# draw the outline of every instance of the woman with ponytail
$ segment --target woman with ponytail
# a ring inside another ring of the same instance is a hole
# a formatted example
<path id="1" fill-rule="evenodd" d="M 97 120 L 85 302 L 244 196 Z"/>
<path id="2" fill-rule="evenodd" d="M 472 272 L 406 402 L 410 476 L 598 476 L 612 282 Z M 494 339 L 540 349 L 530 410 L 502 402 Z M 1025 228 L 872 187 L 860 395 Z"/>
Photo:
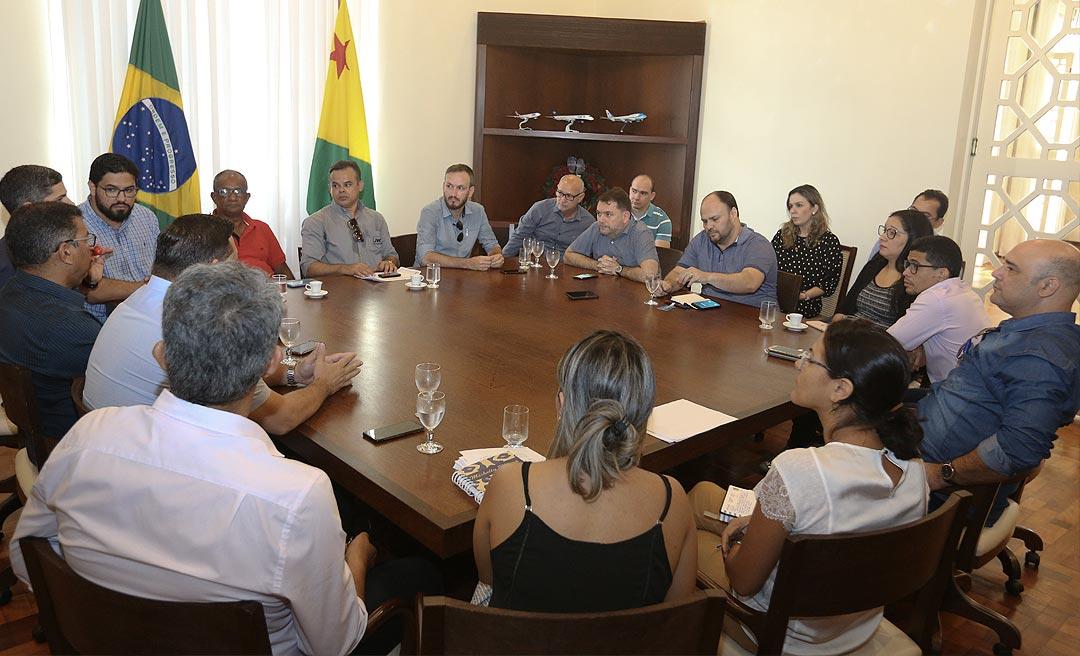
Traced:
<path id="1" fill-rule="evenodd" d="M 558 422 L 548 461 L 538 463 L 510 464 L 499 469 L 486 490 L 474 527 L 474 554 L 481 584 L 492 585 L 490 606 L 540 612 L 591 612 L 627 609 L 682 598 L 694 592 L 697 566 L 695 529 L 685 493 L 675 480 L 638 468 L 646 425 L 654 404 L 655 380 L 648 354 L 632 339 L 614 331 L 597 331 L 569 349 L 559 363 Z"/>
<path id="2" fill-rule="evenodd" d="M 907 353 L 893 337 L 862 318 L 833 321 L 815 345 L 795 365 L 800 371 L 790 400 L 817 413 L 824 429 L 825 446 L 787 450 L 776 457 L 767 475 L 755 488 L 758 503 L 751 516 L 736 519 L 726 525 L 704 517 L 702 511 L 718 512 L 725 496 L 722 488 L 707 482 L 695 486 L 689 496 L 698 528 L 699 569 L 757 610 L 767 611 L 782 545 L 789 535 L 856 533 L 894 527 L 925 516 L 929 492 L 918 447 L 923 433 L 912 410 L 903 407 L 902 400 L 909 379 Z M 847 653 L 868 641 L 881 622 L 882 608 L 863 613 L 789 622 L 784 654 Z M 730 636 L 743 643 L 749 638 L 740 629 Z"/>

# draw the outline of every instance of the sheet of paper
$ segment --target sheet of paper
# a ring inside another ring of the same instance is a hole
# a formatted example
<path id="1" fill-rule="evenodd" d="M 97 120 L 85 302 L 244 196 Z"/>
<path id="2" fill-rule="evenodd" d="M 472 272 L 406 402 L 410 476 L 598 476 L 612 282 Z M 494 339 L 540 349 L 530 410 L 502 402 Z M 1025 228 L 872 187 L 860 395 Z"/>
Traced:
<path id="1" fill-rule="evenodd" d="M 734 518 L 748 516 L 752 514 L 756 505 L 756 498 L 755 493 L 751 490 L 734 486 L 729 486 L 723 503 L 719 513 L 722 521 L 730 521 Z"/>
<path id="2" fill-rule="evenodd" d="M 369 276 L 353 276 L 362 279 L 380 283 L 389 282 L 406 281 L 410 280 L 411 276 L 415 274 L 423 274 L 419 270 L 407 267 L 401 267 L 397 269 L 397 273 L 401 273 L 400 277 L 385 278 L 379 277 L 376 273 Z"/>
<path id="3" fill-rule="evenodd" d="M 685 305 L 689 305 L 693 303 L 707 300 L 705 297 L 695 293 L 690 293 L 671 297 L 671 301 L 677 303 Z"/>
<path id="4" fill-rule="evenodd" d="M 501 447 L 472 449 L 459 452 L 460 456 L 454 463 L 455 469 L 460 469 L 466 466 L 494 456 L 505 451 L 509 451 L 508 447 Z M 517 457 L 524 461 L 531 462 L 540 462 L 546 460 L 544 456 L 527 447 L 519 447 L 513 451 Z"/>
<path id="5" fill-rule="evenodd" d="M 680 441 L 734 420 L 732 416 L 700 405 L 686 399 L 681 399 L 655 407 L 648 421 L 647 432 L 660 440 L 671 443 Z"/>

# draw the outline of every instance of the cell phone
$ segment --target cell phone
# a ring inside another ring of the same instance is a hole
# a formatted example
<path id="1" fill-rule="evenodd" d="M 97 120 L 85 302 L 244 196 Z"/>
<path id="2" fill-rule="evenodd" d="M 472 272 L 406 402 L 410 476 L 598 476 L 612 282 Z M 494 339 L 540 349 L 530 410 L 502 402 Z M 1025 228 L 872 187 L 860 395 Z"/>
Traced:
<path id="1" fill-rule="evenodd" d="M 578 274 L 572 277 L 579 280 L 583 280 L 597 277 L 597 274 L 587 273 L 581 273 L 583 274 Z"/>
<path id="2" fill-rule="evenodd" d="M 382 272 L 377 274 L 377 277 L 382 278 L 392 278 L 399 277 L 402 275 L 398 272 Z"/>
<path id="3" fill-rule="evenodd" d="M 287 288 L 298 288 L 303 287 L 313 279 L 307 278 L 302 278 L 304 279 L 286 281 Z"/>
<path id="4" fill-rule="evenodd" d="M 791 361 L 796 361 L 800 359 L 803 352 L 803 349 L 789 347 L 777 345 L 773 345 L 768 347 L 766 351 L 769 356 L 783 359 Z"/>
<path id="5" fill-rule="evenodd" d="M 391 425 L 379 428 L 374 428 L 364 431 L 363 435 L 367 438 L 377 443 L 387 441 L 424 430 L 421 425 L 415 421 L 408 420 Z"/>
<path id="6" fill-rule="evenodd" d="M 291 348 L 291 352 L 293 355 L 304 356 L 308 355 L 317 348 L 318 342 L 314 341 L 307 341 Z"/>
<path id="7" fill-rule="evenodd" d="M 576 300 L 595 299 L 600 297 L 594 292 L 590 291 L 570 291 L 566 292 L 566 296 L 572 300 Z"/>
<path id="8" fill-rule="evenodd" d="M 515 268 L 510 269 L 501 269 L 502 274 L 507 275 L 524 274 L 527 272 L 521 269 Z"/>
<path id="9" fill-rule="evenodd" d="M 698 309 L 713 309 L 721 307 L 721 304 L 714 300 L 708 299 L 703 301 L 698 301 L 690 304 L 695 308 Z"/>

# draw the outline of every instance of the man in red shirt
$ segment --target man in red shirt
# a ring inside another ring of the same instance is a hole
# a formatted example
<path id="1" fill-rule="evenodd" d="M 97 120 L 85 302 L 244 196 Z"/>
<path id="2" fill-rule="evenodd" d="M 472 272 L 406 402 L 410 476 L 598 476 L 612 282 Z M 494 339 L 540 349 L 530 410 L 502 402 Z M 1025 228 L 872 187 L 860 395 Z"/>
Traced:
<path id="1" fill-rule="evenodd" d="M 213 213 L 230 220 L 233 224 L 238 243 L 239 260 L 249 265 L 262 270 L 268 274 L 284 274 L 290 279 L 295 277 L 287 264 L 284 252 L 268 224 L 250 217 L 244 211 L 249 198 L 247 179 L 238 171 L 225 169 L 215 176 L 211 198 L 216 208 Z"/>

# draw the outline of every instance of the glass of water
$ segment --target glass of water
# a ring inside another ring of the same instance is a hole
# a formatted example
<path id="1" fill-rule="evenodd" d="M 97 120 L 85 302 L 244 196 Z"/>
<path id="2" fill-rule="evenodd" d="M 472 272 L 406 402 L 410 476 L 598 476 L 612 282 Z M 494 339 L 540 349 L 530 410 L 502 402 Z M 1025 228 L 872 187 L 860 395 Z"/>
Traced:
<path id="1" fill-rule="evenodd" d="M 655 296 L 660 286 L 661 279 L 659 273 L 646 273 L 644 277 L 644 282 L 648 292 L 650 293 L 650 298 L 643 304 L 650 305 L 659 305 L 654 299 Z"/>
<path id="2" fill-rule="evenodd" d="M 767 300 L 760 303 L 759 316 L 760 324 L 758 328 L 770 330 L 773 328 L 773 322 L 775 321 L 777 305 L 776 302 Z"/>
<path id="3" fill-rule="evenodd" d="M 287 276 L 284 274 L 275 274 L 271 276 L 273 283 L 278 286 L 278 290 L 283 300 L 286 298 L 287 284 Z"/>
<path id="4" fill-rule="evenodd" d="M 439 264 L 435 263 L 430 263 L 426 265 L 426 272 L 427 288 L 438 288 L 440 284 L 438 284 L 441 279 L 441 268 Z"/>
<path id="5" fill-rule="evenodd" d="M 434 441 L 434 430 L 441 422 L 444 416 L 446 407 L 445 394 L 439 391 L 432 391 L 428 392 L 421 392 L 417 395 L 416 414 L 421 423 L 427 431 L 427 438 L 425 442 L 420 443 L 416 447 L 419 452 L 427 454 L 435 454 L 443 451 L 443 445 Z"/>
<path id="6" fill-rule="evenodd" d="M 532 252 L 534 256 L 534 260 L 532 264 L 532 268 L 543 268 L 539 261 L 545 250 L 545 243 L 541 240 L 537 238 L 533 242 Z"/>
<path id="7" fill-rule="evenodd" d="M 441 383 L 441 366 L 436 363 L 422 363 L 415 366 L 415 383 L 419 392 L 429 392 L 437 390 Z"/>
<path id="8" fill-rule="evenodd" d="M 519 254 L 519 268 L 526 269 L 531 268 L 530 260 L 534 244 L 536 240 L 532 237 L 524 237 L 521 246 Z"/>
<path id="9" fill-rule="evenodd" d="M 286 356 L 280 363 L 289 367 L 293 367 L 300 363 L 298 359 L 292 356 L 291 349 L 299 340 L 301 332 L 300 320 L 295 318 L 282 318 L 279 329 L 279 337 L 282 343 L 286 348 Z"/>
<path id="10" fill-rule="evenodd" d="M 549 274 L 545 277 L 548 279 L 558 279 L 558 277 L 555 273 L 555 269 L 559 262 L 562 254 L 558 247 L 558 245 L 553 243 L 545 247 L 545 258 L 547 263 L 551 270 Z"/>
<path id="11" fill-rule="evenodd" d="M 514 404 L 505 407 L 503 420 L 502 435 L 508 447 L 512 449 L 522 446 L 528 438 L 529 420 L 529 410 L 527 406 Z"/>

